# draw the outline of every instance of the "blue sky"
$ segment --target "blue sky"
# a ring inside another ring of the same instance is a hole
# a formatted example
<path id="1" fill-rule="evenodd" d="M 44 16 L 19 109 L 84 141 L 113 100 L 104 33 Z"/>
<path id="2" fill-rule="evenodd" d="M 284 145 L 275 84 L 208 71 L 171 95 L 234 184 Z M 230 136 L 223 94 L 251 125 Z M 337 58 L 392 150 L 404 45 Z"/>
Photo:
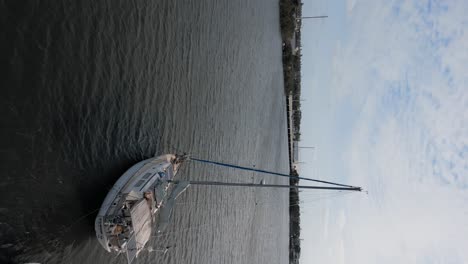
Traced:
<path id="1" fill-rule="evenodd" d="M 303 21 L 303 93 L 302 146 L 315 146 L 316 150 L 304 149 L 300 152 L 301 159 L 307 163 L 301 165 L 301 175 L 361 185 L 368 190 L 369 194 L 355 194 L 316 201 L 317 194 L 304 193 L 302 226 L 303 242 L 302 263 L 468 263 L 468 170 L 468 15 L 468 1 L 415 1 L 351 0 L 323 1 L 305 1 L 303 15 L 329 15 L 328 19 Z"/>

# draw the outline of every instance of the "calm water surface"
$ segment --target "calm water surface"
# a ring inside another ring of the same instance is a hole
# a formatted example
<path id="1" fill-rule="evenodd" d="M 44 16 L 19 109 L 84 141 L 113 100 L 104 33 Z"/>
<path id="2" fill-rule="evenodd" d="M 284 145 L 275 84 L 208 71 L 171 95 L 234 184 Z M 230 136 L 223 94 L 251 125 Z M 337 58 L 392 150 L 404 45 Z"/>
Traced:
<path id="1" fill-rule="evenodd" d="M 1 72 L 1 120 L 0 249 L 0 262 L 87 263 L 126 263 L 125 257 L 112 255 L 104 251 L 95 239 L 93 223 L 96 212 L 109 189 L 122 173 L 134 163 L 157 154 L 172 152 L 187 152 L 199 157 L 284 172 L 288 171 L 286 121 L 282 74 L 278 0 L 150 1 L 71 1 L 0 1 L 0 15 L 2 23 L 0 60 L 5 67 Z M 154 237 L 148 244 L 154 248 L 173 246 L 167 253 L 143 252 L 135 263 L 286 263 L 288 259 L 288 191 L 192 186 L 178 200 L 172 223 L 167 232 Z M 178 176 L 182 179 L 258 182 L 262 176 L 190 162 Z M 283 178 L 267 178 L 268 183 L 287 183 Z"/>

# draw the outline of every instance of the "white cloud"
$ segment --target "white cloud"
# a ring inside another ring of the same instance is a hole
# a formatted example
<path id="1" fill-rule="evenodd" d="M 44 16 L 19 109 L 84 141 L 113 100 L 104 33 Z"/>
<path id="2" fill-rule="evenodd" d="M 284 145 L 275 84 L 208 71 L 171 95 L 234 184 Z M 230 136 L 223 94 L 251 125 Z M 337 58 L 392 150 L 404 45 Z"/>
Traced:
<path id="1" fill-rule="evenodd" d="M 343 244 L 343 252 L 327 260 L 327 263 L 340 263 L 342 256 L 344 263 L 468 263 L 468 136 L 468 18 L 465 14 L 468 9 L 467 1 L 365 1 L 346 1 L 348 13 L 346 35 L 336 46 L 333 60 L 331 93 L 333 97 L 334 120 L 341 129 L 343 122 L 347 124 L 346 129 L 335 132 L 343 137 L 335 147 L 343 154 L 338 160 L 344 161 L 345 171 L 349 172 L 346 182 L 356 185 L 362 185 L 370 191 L 369 195 L 354 196 L 346 200 L 342 208 L 330 213 L 330 224 L 327 228 L 327 246 L 339 253 Z M 332 232 L 334 226 L 339 231 L 343 226 L 343 232 Z"/>

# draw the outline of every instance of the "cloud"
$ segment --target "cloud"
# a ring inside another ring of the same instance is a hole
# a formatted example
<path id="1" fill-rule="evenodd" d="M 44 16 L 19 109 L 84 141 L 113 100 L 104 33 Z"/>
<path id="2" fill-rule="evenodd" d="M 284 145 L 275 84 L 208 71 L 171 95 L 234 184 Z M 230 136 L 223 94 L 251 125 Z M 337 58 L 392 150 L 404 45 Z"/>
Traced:
<path id="1" fill-rule="evenodd" d="M 468 205 L 468 76 L 466 72 L 468 68 L 468 18 L 464 13 L 468 8 L 468 1 L 348 1 L 347 6 L 348 13 L 346 35 L 336 46 L 333 60 L 331 93 L 333 98 L 332 105 L 337 139 L 336 152 L 342 155 L 336 159 L 344 162 L 344 171 L 349 172 L 346 181 L 356 185 L 362 185 L 370 191 L 369 195 L 353 196 L 340 207 L 343 212 L 333 214 L 337 222 L 331 222 L 328 229 L 344 227 L 343 233 L 329 231 L 328 240 L 337 251 L 343 242 L 344 263 L 468 263 Z"/>

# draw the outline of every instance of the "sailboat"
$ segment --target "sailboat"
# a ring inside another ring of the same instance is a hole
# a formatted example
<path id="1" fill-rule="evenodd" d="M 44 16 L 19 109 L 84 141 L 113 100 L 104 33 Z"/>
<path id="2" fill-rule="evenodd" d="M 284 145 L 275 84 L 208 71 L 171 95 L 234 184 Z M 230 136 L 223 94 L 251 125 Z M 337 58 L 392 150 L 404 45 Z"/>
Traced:
<path id="1" fill-rule="evenodd" d="M 125 253 L 129 264 L 143 251 L 153 232 L 161 232 L 169 224 L 170 216 L 177 197 L 187 189 L 189 185 L 225 186 L 240 187 L 275 188 L 291 188 L 333 190 L 360 191 L 362 187 L 358 187 L 326 181 L 289 175 L 282 173 L 246 167 L 191 157 L 186 155 L 166 154 L 141 161 L 130 168 L 120 177 L 109 192 L 103 202 L 95 221 L 95 229 L 97 238 L 102 247 L 108 252 Z M 250 183 L 232 183 L 212 181 L 182 181 L 174 179 L 182 164 L 188 160 L 261 173 L 316 182 L 334 186 L 306 186 L 266 184 L 262 181 L 258 184 Z"/>
<path id="2" fill-rule="evenodd" d="M 182 155 L 165 154 L 139 162 L 126 171 L 117 181 L 107 195 L 102 204 L 95 221 L 95 228 L 97 239 L 104 249 L 109 252 L 126 253 L 129 264 L 137 257 L 151 237 L 153 228 L 156 222 L 156 218 L 167 219 L 172 209 L 171 203 L 188 187 L 188 182 L 171 183 L 186 157 Z M 166 221 L 161 221 L 158 228 L 163 229 Z"/>

